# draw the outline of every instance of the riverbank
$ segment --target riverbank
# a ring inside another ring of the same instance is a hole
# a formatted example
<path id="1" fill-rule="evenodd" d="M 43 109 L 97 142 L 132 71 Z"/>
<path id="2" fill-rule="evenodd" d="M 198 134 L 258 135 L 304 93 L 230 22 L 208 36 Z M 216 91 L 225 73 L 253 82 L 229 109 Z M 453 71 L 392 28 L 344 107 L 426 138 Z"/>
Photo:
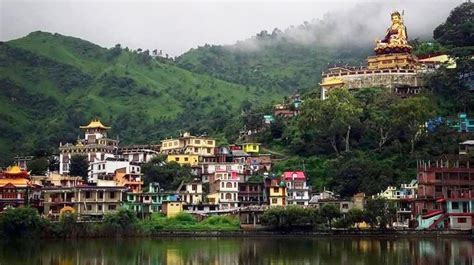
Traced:
<path id="1" fill-rule="evenodd" d="M 250 231 L 246 230 L 232 231 L 162 231 L 154 233 L 149 236 L 156 237 L 293 237 L 297 236 L 306 237 L 387 237 L 422 238 L 443 237 L 466 238 L 474 238 L 474 233 L 470 230 L 441 230 L 437 231 L 433 230 L 381 230 L 377 229 L 369 230 L 351 230 L 332 230 L 310 231 L 280 231 L 258 230 Z"/>

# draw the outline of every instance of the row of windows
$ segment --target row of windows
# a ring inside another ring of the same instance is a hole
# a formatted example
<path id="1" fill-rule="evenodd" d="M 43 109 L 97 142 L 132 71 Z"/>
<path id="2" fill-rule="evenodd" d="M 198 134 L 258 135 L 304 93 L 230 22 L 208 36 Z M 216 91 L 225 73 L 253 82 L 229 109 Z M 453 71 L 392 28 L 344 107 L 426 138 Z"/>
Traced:
<path id="1" fill-rule="evenodd" d="M 438 180 L 446 180 L 450 179 L 455 180 L 459 179 L 464 180 L 470 180 L 468 179 L 474 180 L 474 173 L 470 173 L 472 174 L 470 176 L 468 172 L 447 172 L 441 173 L 443 172 L 439 172 L 435 173 L 435 179 Z"/>
<path id="2" fill-rule="evenodd" d="M 90 191 L 86 191 L 85 193 L 85 197 L 86 199 L 90 199 L 92 196 L 92 192 Z M 116 193 L 114 192 L 109 192 L 109 197 L 110 199 L 114 199 L 116 197 Z M 103 199 L 104 193 L 103 191 L 99 191 L 98 193 L 98 197 L 99 199 Z"/>
<path id="3" fill-rule="evenodd" d="M 108 205 L 107 208 L 110 211 L 116 210 L 117 208 L 117 206 L 115 205 Z M 87 204 L 89 205 L 86 205 L 87 212 L 88 211 L 92 211 L 93 205 Z M 101 205 L 97 205 L 97 211 L 101 211 L 103 210 L 103 206 Z"/>
<path id="4" fill-rule="evenodd" d="M 221 187 L 224 188 L 224 187 L 227 188 L 237 188 L 237 182 L 221 182 Z"/>
<path id="5" fill-rule="evenodd" d="M 231 200 L 232 199 L 237 200 L 237 195 L 235 192 L 234 194 L 228 193 L 221 193 L 221 199 Z"/>

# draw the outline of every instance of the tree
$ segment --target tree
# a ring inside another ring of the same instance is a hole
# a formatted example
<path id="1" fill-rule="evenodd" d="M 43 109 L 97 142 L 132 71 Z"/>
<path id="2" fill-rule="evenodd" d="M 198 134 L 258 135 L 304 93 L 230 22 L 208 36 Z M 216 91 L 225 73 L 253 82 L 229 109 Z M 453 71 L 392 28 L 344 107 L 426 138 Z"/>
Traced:
<path id="1" fill-rule="evenodd" d="M 426 134 L 425 130 L 424 125 L 428 120 L 434 116 L 434 109 L 433 104 L 427 97 L 423 96 L 416 96 L 403 100 L 399 103 L 394 106 L 392 110 L 394 114 L 394 118 L 393 122 L 405 133 L 410 143 L 411 148 L 409 153 L 413 153 L 414 151 L 415 144 Z"/>
<path id="2" fill-rule="evenodd" d="M 300 120 L 299 121 L 300 129 L 303 130 L 315 131 L 320 135 L 328 139 L 336 155 L 339 155 L 338 140 L 339 138 L 343 139 L 345 152 L 350 152 L 350 137 L 352 126 L 357 122 L 362 111 L 353 95 L 347 89 L 335 89 L 330 92 L 326 100 L 316 99 L 311 99 L 304 103 L 302 107 Z"/>
<path id="3" fill-rule="evenodd" d="M 363 88 L 355 92 L 355 97 L 363 109 L 361 117 L 361 120 L 366 130 L 371 130 L 378 136 L 377 145 L 380 152 L 385 144 L 392 139 L 394 131 L 393 120 L 394 115 L 390 107 L 396 104 L 400 99 L 395 95 L 389 91 L 379 88 Z"/>
<path id="4" fill-rule="evenodd" d="M 325 219 L 326 223 L 329 225 L 329 229 L 331 229 L 333 220 L 341 216 L 340 209 L 334 205 L 330 204 L 326 204 L 321 207 L 320 212 L 321 216 Z"/>
<path id="5" fill-rule="evenodd" d="M 183 181 L 189 181 L 193 179 L 192 170 L 189 165 L 185 165 L 181 166 L 177 163 L 173 161 L 171 162 L 165 162 L 163 157 L 157 157 L 142 165 L 142 173 L 144 174 L 144 178 L 145 186 L 152 182 L 158 182 L 161 188 L 165 189 L 165 190 L 177 188 L 179 184 Z"/>
<path id="6" fill-rule="evenodd" d="M 351 225 L 357 224 L 363 222 L 364 220 L 364 211 L 360 209 L 357 208 L 353 208 L 349 210 L 346 215 L 346 218 Z"/>
<path id="7" fill-rule="evenodd" d="M 452 10 L 445 23 L 441 24 L 434 30 L 433 35 L 434 39 L 444 45 L 457 47 L 470 46 L 474 46 L 474 15 L 474 3 L 469 2 L 464 3 Z"/>
<path id="8" fill-rule="evenodd" d="M 86 155 L 72 155 L 71 158 L 69 169 L 69 175 L 74 176 L 78 176 L 82 177 L 84 181 L 88 181 L 89 163 Z"/>
<path id="9" fill-rule="evenodd" d="M 372 226 L 378 226 L 381 228 L 385 228 L 393 222 L 396 214 L 396 209 L 393 203 L 384 198 L 377 198 L 368 200 L 365 207 L 365 220 Z"/>
<path id="10" fill-rule="evenodd" d="M 0 236 L 4 236 L 8 238 L 27 237 L 33 237 L 39 235 L 42 227 L 41 219 L 36 209 L 28 207 L 22 207 L 20 208 L 8 209 L 1 214 L 0 215 Z"/>
<path id="11" fill-rule="evenodd" d="M 43 157 L 39 158 L 37 158 L 32 160 L 28 162 L 27 167 L 30 172 L 31 175 L 45 175 L 48 169 L 49 163 L 47 158 Z"/>

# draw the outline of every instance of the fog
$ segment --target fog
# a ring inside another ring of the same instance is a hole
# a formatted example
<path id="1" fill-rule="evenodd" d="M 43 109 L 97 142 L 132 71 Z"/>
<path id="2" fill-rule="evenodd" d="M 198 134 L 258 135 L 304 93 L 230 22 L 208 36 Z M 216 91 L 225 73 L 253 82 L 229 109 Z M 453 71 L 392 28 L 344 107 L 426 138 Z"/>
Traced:
<path id="1" fill-rule="evenodd" d="M 217 2 L 208 2 L 196 1 L 192 2 L 120 1 L 80 1 L 0 0 L 0 40 L 5 41 L 22 37 L 33 31 L 39 30 L 82 38 L 105 47 L 111 47 L 118 43 L 133 49 L 157 49 L 174 56 L 180 55 L 190 49 L 205 44 L 232 44 L 244 39 L 239 46 L 243 48 L 259 49 L 258 44 L 250 37 L 265 29 L 270 33 L 277 27 L 283 32 L 279 35 L 298 43 L 336 45 L 344 43 L 365 44 L 383 36 L 390 23 L 390 13 L 394 10 L 404 11 L 405 23 L 408 29 L 409 38 L 430 38 L 435 27 L 444 21 L 453 7 L 459 5 L 463 1 L 399 1 L 395 3 L 387 1 L 349 1 L 279 2 L 275 3 L 267 1 L 258 3 L 221 1 Z"/>

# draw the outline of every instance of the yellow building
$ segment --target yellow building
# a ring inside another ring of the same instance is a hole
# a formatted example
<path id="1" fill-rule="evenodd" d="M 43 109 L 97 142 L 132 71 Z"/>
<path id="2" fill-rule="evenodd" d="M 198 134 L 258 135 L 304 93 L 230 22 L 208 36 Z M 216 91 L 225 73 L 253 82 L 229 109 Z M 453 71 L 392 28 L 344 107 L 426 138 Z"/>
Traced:
<path id="1" fill-rule="evenodd" d="M 286 189 L 286 185 L 284 181 L 279 182 L 279 180 L 274 179 L 276 180 L 272 180 L 270 188 L 269 201 L 269 205 L 272 206 L 286 206 L 287 202 L 286 201 L 286 196 L 287 194 Z"/>
<path id="2" fill-rule="evenodd" d="M 173 217 L 177 215 L 182 212 L 183 212 L 183 206 L 184 202 L 178 201 L 166 201 L 162 203 L 162 211 L 169 219 L 169 217 Z"/>
<path id="3" fill-rule="evenodd" d="M 186 154 L 204 156 L 213 156 L 215 147 L 215 140 L 210 138 L 206 136 L 192 136 L 189 132 L 185 132 L 180 138 L 174 139 L 166 139 L 161 141 L 161 152 L 165 154 Z"/>
<path id="4" fill-rule="evenodd" d="M 198 155 L 182 154 L 169 154 L 167 157 L 167 162 L 171 162 L 173 161 L 181 165 L 184 165 L 197 166 L 199 162 L 199 157 Z"/>
<path id="5" fill-rule="evenodd" d="M 260 143 L 244 143 L 243 145 L 242 143 L 243 150 L 244 152 L 249 153 L 259 153 L 260 151 Z"/>

